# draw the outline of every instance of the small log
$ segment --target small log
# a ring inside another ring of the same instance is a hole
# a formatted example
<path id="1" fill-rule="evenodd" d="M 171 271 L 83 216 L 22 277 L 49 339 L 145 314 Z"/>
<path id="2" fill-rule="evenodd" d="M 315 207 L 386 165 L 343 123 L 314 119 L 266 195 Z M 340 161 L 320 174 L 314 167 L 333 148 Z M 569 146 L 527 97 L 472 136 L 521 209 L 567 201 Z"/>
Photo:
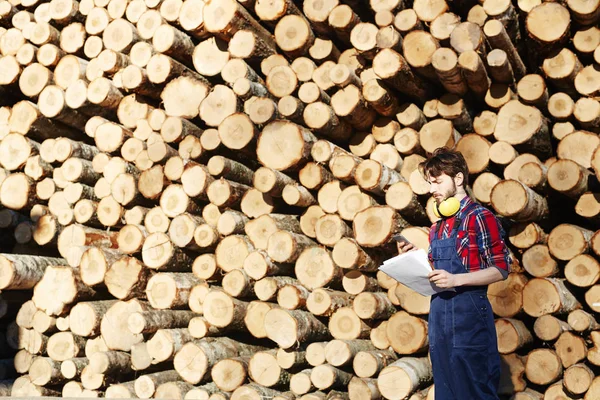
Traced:
<path id="1" fill-rule="evenodd" d="M 69 326 L 71 331 L 77 335 L 84 337 L 90 337 L 98 335 L 100 332 L 100 326 L 103 314 L 117 302 L 109 299 L 104 301 L 80 302 L 72 308 L 69 314 Z"/>
<path id="2" fill-rule="evenodd" d="M 292 184 L 287 184 L 284 188 L 281 194 L 283 199 L 288 205 L 292 206 L 307 207 L 316 203 L 316 200 L 310 192 L 304 187 L 300 185 Z"/>
<path id="3" fill-rule="evenodd" d="M 61 375 L 60 368 L 60 362 L 55 361 L 47 357 L 36 357 L 33 361 L 29 369 L 29 378 L 31 379 L 31 383 L 38 386 L 52 385 L 61 383 L 65 381 L 65 377 Z"/>
<path id="4" fill-rule="evenodd" d="M 152 398 L 156 392 L 157 388 L 161 385 L 168 382 L 173 382 L 179 380 L 179 376 L 176 370 L 169 370 L 167 371 L 163 371 L 141 376 L 135 380 L 134 388 L 135 390 L 135 394 L 140 398 Z"/>
<path id="5" fill-rule="evenodd" d="M 3 290 L 10 289 L 32 289 L 36 284 L 42 280 L 47 267 L 62 265 L 66 262 L 62 259 L 36 256 L 18 255 L 2 254 L 0 257 L 0 267 L 2 279 L 0 286 Z"/>
<path id="6" fill-rule="evenodd" d="M 269 387 L 279 386 L 289 384 L 291 375 L 279 366 L 277 360 L 276 353 L 274 350 L 269 352 L 259 352 L 252 356 L 248 364 L 248 374 L 251 379 L 262 386 Z"/>
<path id="7" fill-rule="evenodd" d="M 60 366 L 60 371 L 63 376 L 68 379 L 73 379 L 81 376 L 81 373 L 86 366 L 89 365 L 89 359 L 86 357 L 79 357 L 63 361 Z"/>
<path id="8" fill-rule="evenodd" d="M 176 248 L 166 234 L 159 232 L 155 232 L 147 237 L 142 248 L 142 257 L 144 262 L 149 268 L 164 271 L 178 271 L 185 270 L 185 265 L 190 265 L 186 263 L 191 263 L 191 259 L 180 249 Z"/>
<path id="9" fill-rule="evenodd" d="M 502 354 L 507 354 L 515 352 L 518 349 L 525 347 L 533 341 L 533 337 L 531 333 L 523 323 L 524 322 L 514 319 L 499 319 L 495 321 L 496 330 L 498 337 L 498 342 L 499 352 Z"/>
<path id="10" fill-rule="evenodd" d="M 290 95 L 295 92 L 298 82 L 297 77 L 291 67 L 286 65 L 281 65 L 272 68 L 269 72 L 266 78 L 266 88 L 270 91 L 268 92 L 277 98 L 279 98 Z"/>
<path id="11" fill-rule="evenodd" d="M 265 316 L 265 327 L 268 337 L 277 343 L 281 348 L 288 349 L 298 342 L 304 342 L 313 340 L 326 339 L 329 335 L 327 327 L 310 313 L 298 310 L 271 309 Z"/>
<path id="12" fill-rule="evenodd" d="M 86 249 L 82 255 L 79 267 L 82 281 L 90 287 L 98 285 L 104 281 L 106 273 L 112 265 L 115 262 L 124 255 L 118 250 L 105 249 L 100 247 L 91 247 Z"/>
<path id="13" fill-rule="evenodd" d="M 263 347 L 244 344 L 235 341 L 226 337 L 217 337 L 198 340 L 185 344 L 182 348 L 176 355 L 173 363 L 176 370 L 185 381 L 189 383 L 197 384 L 203 381 L 207 372 L 220 360 L 233 357 L 244 356 L 249 356 L 264 349 Z"/>
<path id="14" fill-rule="evenodd" d="M 337 310 L 331 315 L 328 326 L 332 336 L 336 339 L 342 340 L 365 339 L 369 336 L 371 327 L 359 318 L 351 307 L 342 307 Z"/>
<path id="15" fill-rule="evenodd" d="M 132 334 L 128 328 L 128 318 L 131 313 L 149 310 L 150 306 L 147 302 L 142 302 L 136 299 L 133 299 L 126 302 L 122 301 L 118 301 L 107 311 L 102 320 L 101 325 L 101 334 L 106 346 L 111 350 L 120 351 L 130 351 L 132 346 L 143 341 L 143 335 L 139 334 Z"/>
<path id="16" fill-rule="evenodd" d="M 378 77 L 382 79 L 396 89 L 409 96 L 417 98 L 425 98 L 430 96 L 432 91 L 429 85 L 416 76 L 412 74 L 406 60 L 398 53 L 391 49 L 382 49 L 375 57 L 373 61 L 373 68 Z"/>
<path id="17" fill-rule="evenodd" d="M 484 65 L 478 53 L 473 50 L 467 50 L 459 55 L 458 62 L 463 74 L 469 88 L 478 98 L 483 98 L 490 87 L 490 80 L 484 67 Z"/>
<path id="18" fill-rule="evenodd" d="M 556 275 L 559 271 L 557 262 L 551 255 L 547 246 L 543 244 L 539 244 L 531 247 L 523 253 L 522 264 L 525 270 L 533 276 L 542 278 Z"/>
<path id="19" fill-rule="evenodd" d="M 555 343 L 554 346 L 556 353 L 560 359 L 563 367 L 565 369 L 580 362 L 586 358 L 588 350 L 584 339 L 577 335 L 571 332 L 563 332 Z"/>
<path id="20" fill-rule="evenodd" d="M 176 329 L 159 329 L 147 343 L 147 348 L 149 355 L 153 358 L 152 363 L 157 364 L 161 362 L 173 360 L 176 353 L 188 342 L 192 341 L 193 339 L 187 328 L 180 328 Z"/>
<path id="21" fill-rule="evenodd" d="M 276 304 L 259 301 L 253 301 L 249 303 L 244 321 L 246 327 L 253 337 L 261 339 L 267 337 L 267 333 L 264 326 L 265 315 L 266 315 L 268 311 L 274 308 L 279 308 Z"/>
<path id="22" fill-rule="evenodd" d="M 383 370 L 384 368 L 398 359 L 397 355 L 392 350 L 375 350 L 369 349 L 367 350 L 362 350 L 355 354 L 353 361 L 353 370 L 358 377 L 365 378 L 370 378 L 375 376 Z"/>
<path id="23" fill-rule="evenodd" d="M 564 286 L 563 280 L 552 278 L 534 278 L 527 283 L 523 289 L 523 307 L 525 312 L 531 316 L 538 317 L 550 313 L 564 314 L 582 307 L 576 299 Z M 545 299 L 552 299 L 551 302 L 543 301 L 539 292 L 544 293 Z"/>
<path id="24" fill-rule="evenodd" d="M 315 388 L 311 381 L 310 377 L 312 370 L 310 369 L 305 369 L 299 372 L 298 372 L 291 376 L 290 381 L 290 389 L 294 394 L 299 395 L 303 395 L 313 391 Z"/>
<path id="25" fill-rule="evenodd" d="M 151 305 L 156 309 L 171 309 L 187 305 L 190 291 L 193 286 L 201 282 L 197 277 L 189 273 L 160 273 L 155 275 L 148 281 L 148 285 L 146 289 L 146 294 Z"/>
<path id="26" fill-rule="evenodd" d="M 385 293 L 368 293 L 364 292 L 357 295 L 353 302 L 353 308 L 357 315 L 362 319 L 387 319 L 396 312 L 396 309 Z"/>
<path id="27" fill-rule="evenodd" d="M 506 180 L 498 183 L 492 190 L 490 197 L 492 205 L 497 212 L 505 216 L 509 216 L 515 220 L 528 221 L 533 221 L 541 219 L 547 216 L 548 210 L 545 200 L 530 189 L 519 182 L 514 180 Z M 511 204 L 510 210 L 507 206 L 506 201 L 502 200 L 502 197 L 507 195 L 510 192 Z"/>
<path id="28" fill-rule="evenodd" d="M 48 340 L 47 348 L 48 356 L 55 361 L 65 361 L 65 360 L 78 357 L 83 356 L 86 340 L 82 337 L 74 335 L 70 332 L 58 332 L 51 336 Z"/>
<path id="29" fill-rule="evenodd" d="M 429 384 L 432 378 L 431 367 L 429 361 L 425 358 L 405 357 L 387 366 L 380 374 L 377 380 L 378 387 L 380 388 L 381 394 L 385 397 L 407 397 L 417 390 Z"/>
<path id="30" fill-rule="evenodd" d="M 342 388 L 348 385 L 353 375 L 328 364 L 323 364 L 312 369 L 310 377 L 312 382 L 315 387 L 322 390 L 334 388 Z"/>

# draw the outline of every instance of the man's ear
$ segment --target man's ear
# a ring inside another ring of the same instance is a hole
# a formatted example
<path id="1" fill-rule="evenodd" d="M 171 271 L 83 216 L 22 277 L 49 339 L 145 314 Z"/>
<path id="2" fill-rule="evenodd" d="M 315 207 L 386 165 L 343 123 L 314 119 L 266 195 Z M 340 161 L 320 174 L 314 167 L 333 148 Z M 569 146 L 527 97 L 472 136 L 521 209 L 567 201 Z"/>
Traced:
<path id="1" fill-rule="evenodd" d="M 457 173 L 454 178 L 456 186 L 463 186 L 464 184 L 464 174 L 461 172 Z"/>

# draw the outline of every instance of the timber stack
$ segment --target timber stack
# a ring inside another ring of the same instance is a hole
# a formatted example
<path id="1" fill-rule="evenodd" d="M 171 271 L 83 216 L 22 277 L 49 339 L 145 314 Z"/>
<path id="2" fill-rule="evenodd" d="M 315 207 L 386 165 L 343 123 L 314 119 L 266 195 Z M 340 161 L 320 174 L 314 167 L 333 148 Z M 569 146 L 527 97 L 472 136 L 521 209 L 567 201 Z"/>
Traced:
<path id="1" fill-rule="evenodd" d="M 600 224 L 600 53 L 600 0 L 528 1 L 364 0 L 0 0 L 0 221 L 3 253 L 0 257 L 1 322 L 0 393 L 16 396 L 316 400 L 434 399 L 427 339 L 429 300 L 377 271 L 382 261 L 397 254 L 390 237 L 397 232 L 427 250 L 429 226 L 435 221 L 428 185 L 416 166 L 440 145 L 460 150 L 470 166 L 472 197 L 502 217 L 515 262 L 508 279 L 489 288 L 504 368 L 500 393 L 518 400 L 600 398 L 600 323 Z"/>

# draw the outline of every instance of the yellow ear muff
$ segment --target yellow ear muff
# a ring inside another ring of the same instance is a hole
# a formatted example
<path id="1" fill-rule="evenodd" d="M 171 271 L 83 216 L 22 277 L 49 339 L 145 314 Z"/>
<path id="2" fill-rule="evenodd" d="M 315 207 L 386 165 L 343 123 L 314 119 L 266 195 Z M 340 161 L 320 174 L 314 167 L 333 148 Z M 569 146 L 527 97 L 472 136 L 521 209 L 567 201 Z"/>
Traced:
<path id="1" fill-rule="evenodd" d="M 436 204 L 434 208 L 434 214 L 438 217 L 450 217 L 454 215 L 459 211 L 460 207 L 460 201 L 454 197 L 447 198 L 438 205 Z"/>

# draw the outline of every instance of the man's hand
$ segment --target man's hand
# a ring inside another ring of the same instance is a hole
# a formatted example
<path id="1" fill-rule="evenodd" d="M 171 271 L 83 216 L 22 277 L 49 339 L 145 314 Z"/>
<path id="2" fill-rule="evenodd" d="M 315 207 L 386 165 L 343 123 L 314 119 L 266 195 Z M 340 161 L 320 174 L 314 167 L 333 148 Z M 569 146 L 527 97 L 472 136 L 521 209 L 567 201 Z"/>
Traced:
<path id="1" fill-rule="evenodd" d="M 435 284 L 437 287 L 446 289 L 451 288 L 455 288 L 453 287 L 459 286 L 459 280 L 457 276 L 448 272 L 444 270 L 438 270 L 440 269 L 432 271 L 428 276 L 431 282 Z"/>
<path id="2" fill-rule="evenodd" d="M 416 250 L 418 249 L 411 243 L 407 242 L 396 242 L 398 251 L 400 255 L 401 254 L 409 251 Z"/>

